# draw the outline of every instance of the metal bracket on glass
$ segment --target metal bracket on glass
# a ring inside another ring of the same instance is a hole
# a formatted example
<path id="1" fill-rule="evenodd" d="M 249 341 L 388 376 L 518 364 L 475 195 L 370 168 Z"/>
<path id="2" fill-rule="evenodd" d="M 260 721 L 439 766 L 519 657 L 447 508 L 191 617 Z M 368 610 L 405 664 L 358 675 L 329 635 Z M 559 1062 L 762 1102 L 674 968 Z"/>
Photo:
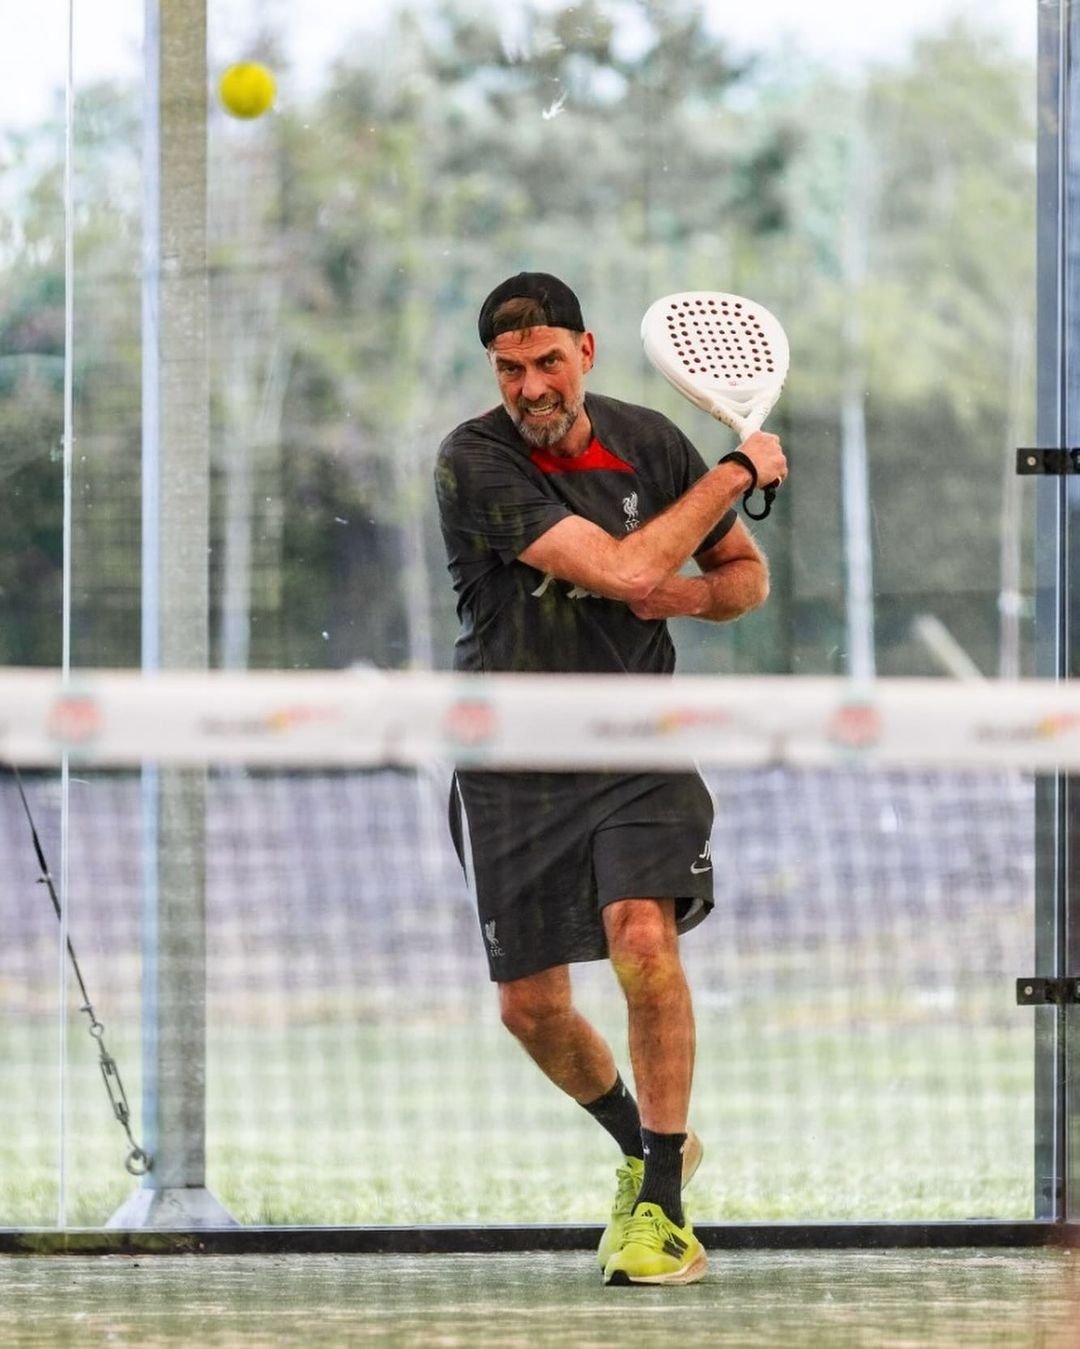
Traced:
<path id="1" fill-rule="evenodd" d="M 1047 475 L 1060 476 L 1080 474 L 1080 447 L 1072 448 L 1046 448 L 1022 447 L 1017 449 L 1016 469 L 1017 475 Z"/>
<path id="2" fill-rule="evenodd" d="M 1080 978 L 1067 977 L 1061 978 L 1049 978 L 1033 977 L 1017 979 L 1016 988 L 1017 1003 L 1022 1006 L 1051 1005 L 1061 1005 L 1080 1002 Z"/>

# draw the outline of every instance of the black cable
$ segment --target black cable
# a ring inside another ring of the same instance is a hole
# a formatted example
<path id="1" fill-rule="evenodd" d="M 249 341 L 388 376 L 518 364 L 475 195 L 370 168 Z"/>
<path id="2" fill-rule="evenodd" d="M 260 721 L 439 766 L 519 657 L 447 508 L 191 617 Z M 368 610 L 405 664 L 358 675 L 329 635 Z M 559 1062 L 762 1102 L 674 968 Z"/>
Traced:
<path id="1" fill-rule="evenodd" d="M 87 990 L 69 934 L 66 938 L 66 946 L 82 998 L 81 1010 L 89 1017 L 89 1033 L 96 1041 L 99 1053 L 99 1065 L 114 1114 L 124 1129 L 131 1147 L 124 1165 L 131 1175 L 142 1175 L 152 1170 L 153 1160 L 142 1148 L 133 1137 L 130 1124 L 131 1112 L 116 1061 L 107 1051 L 104 1041 L 105 1026 L 97 1018 Z M 18 768 L 9 762 L 7 766 L 14 778 L 29 826 L 40 873 L 37 883 L 45 885 L 58 920 L 62 923 L 62 910 Z"/>

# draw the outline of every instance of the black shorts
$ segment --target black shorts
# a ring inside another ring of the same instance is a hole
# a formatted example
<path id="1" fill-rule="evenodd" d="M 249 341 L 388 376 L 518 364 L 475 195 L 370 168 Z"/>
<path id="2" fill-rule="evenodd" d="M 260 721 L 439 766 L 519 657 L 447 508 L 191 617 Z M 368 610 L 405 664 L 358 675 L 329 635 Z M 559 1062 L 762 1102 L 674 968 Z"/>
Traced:
<path id="1" fill-rule="evenodd" d="M 600 910 L 622 898 L 674 898 L 680 933 L 700 923 L 713 905 L 710 839 L 713 815 L 712 797 L 697 773 L 639 773 L 467 772 L 456 773 L 450 796 L 450 827 L 457 852 L 475 896 L 492 980 L 505 982 L 560 965 L 606 958 L 609 953 Z"/>

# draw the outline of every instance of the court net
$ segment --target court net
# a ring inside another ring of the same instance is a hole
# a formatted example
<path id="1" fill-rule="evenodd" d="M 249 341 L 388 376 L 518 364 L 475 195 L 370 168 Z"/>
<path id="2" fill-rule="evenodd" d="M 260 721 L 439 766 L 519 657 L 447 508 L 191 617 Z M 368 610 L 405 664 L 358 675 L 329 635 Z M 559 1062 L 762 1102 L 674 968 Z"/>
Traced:
<path id="1" fill-rule="evenodd" d="M 155 1161 L 154 1186 L 194 1159 L 215 1199 L 239 1222 L 326 1225 L 602 1223 L 611 1198 L 615 1147 L 587 1115 L 545 1081 L 500 1025 L 472 903 L 444 821 L 451 765 L 616 768 L 686 765 L 698 760 L 715 800 L 716 911 L 682 943 L 696 1004 L 699 1049 L 692 1118 L 708 1152 L 689 1199 L 695 1221 L 1028 1218 L 1034 1216 L 1034 1020 L 1016 1001 L 1015 979 L 1035 973 L 1037 841 L 1042 836 L 1039 777 L 1077 767 L 1080 702 L 1067 686 L 790 679 L 613 680 L 372 674 L 137 675 L 0 671 L 0 762 L 17 768 L 65 914 L 62 930 L 47 900 L 14 775 L 0 769 L 0 1073 L 0 1227 L 54 1225 L 100 1226 L 132 1199 L 133 1181 L 58 934 L 70 938 L 130 1099 L 133 1131 Z M 601 964 L 574 968 L 579 1005 L 609 1038 L 629 1080 L 623 1005 L 610 969 Z"/>

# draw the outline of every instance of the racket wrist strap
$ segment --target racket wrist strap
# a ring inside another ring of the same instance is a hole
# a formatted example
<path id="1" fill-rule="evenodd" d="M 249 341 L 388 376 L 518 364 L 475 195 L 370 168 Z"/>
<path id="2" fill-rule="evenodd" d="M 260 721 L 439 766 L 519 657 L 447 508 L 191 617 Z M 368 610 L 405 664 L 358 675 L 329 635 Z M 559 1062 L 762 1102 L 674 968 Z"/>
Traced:
<path id="1" fill-rule="evenodd" d="M 749 506 L 749 499 L 757 488 L 758 480 L 756 467 L 748 455 L 737 448 L 722 456 L 717 463 L 734 462 L 747 469 L 751 476 L 751 481 L 743 496 L 743 508 L 749 519 L 760 520 L 766 518 L 770 511 L 775 494 L 775 485 L 770 485 L 763 489 L 765 498 L 763 511 L 753 512 Z"/>
<path id="2" fill-rule="evenodd" d="M 752 493 L 757 488 L 757 473 L 755 465 L 748 455 L 737 448 L 722 456 L 718 463 L 735 462 L 748 471 L 751 476 L 751 481 L 746 494 Z"/>

